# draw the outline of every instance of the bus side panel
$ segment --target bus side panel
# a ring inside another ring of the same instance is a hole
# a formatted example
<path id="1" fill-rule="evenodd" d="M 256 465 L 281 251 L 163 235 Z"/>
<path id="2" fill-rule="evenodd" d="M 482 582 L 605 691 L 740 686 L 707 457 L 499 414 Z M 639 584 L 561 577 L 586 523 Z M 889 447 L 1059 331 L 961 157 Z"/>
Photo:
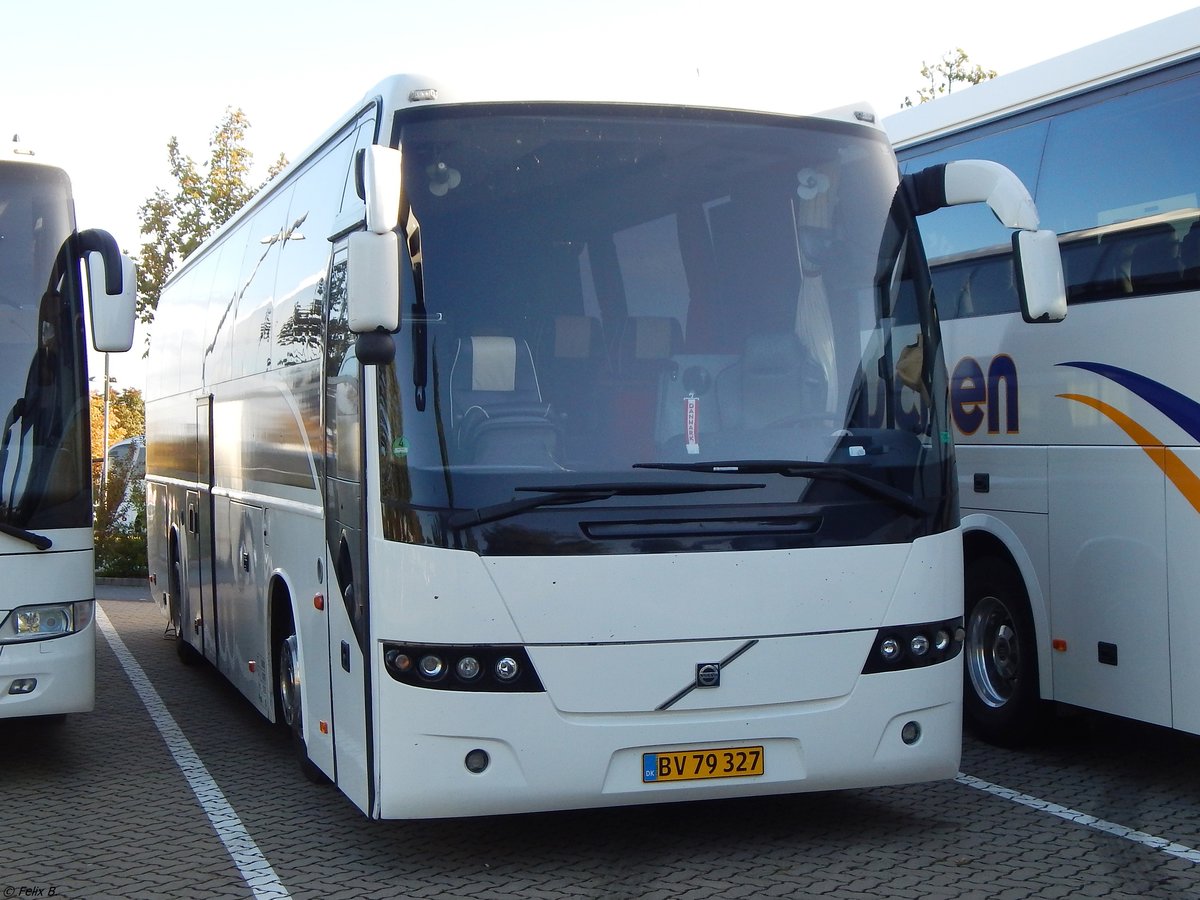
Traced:
<path id="1" fill-rule="evenodd" d="M 370 816 L 370 783 L 374 775 L 369 769 L 367 742 L 368 709 L 366 696 L 368 676 L 374 674 L 367 671 L 368 661 L 361 650 L 333 571 L 331 558 L 328 571 L 327 604 L 329 631 L 329 667 L 333 708 L 338 710 L 334 721 L 337 785 L 361 811 Z"/>
<path id="2" fill-rule="evenodd" d="M 218 667 L 241 692 L 268 718 L 274 715 L 271 675 L 272 670 L 269 626 L 265 615 L 266 561 L 264 542 L 265 524 L 263 507 L 221 498 L 217 498 L 217 555 L 219 578 L 217 623 L 219 655 Z"/>
<path id="3" fill-rule="evenodd" d="M 331 778 L 335 775 L 334 758 L 335 725 L 330 689 L 329 632 L 329 610 L 336 605 L 329 598 L 337 589 L 330 584 L 325 563 L 320 507 L 305 509 L 270 506 L 265 512 L 265 568 L 274 583 L 267 586 L 268 601 L 273 599 L 277 591 L 286 591 L 298 635 L 302 684 L 303 735 L 309 759 Z"/>
<path id="4" fill-rule="evenodd" d="M 1200 510 L 1195 505 L 1200 499 L 1194 496 L 1190 498 L 1173 489 L 1169 489 L 1167 504 L 1167 553 L 1173 726 L 1200 735 L 1200 656 L 1197 650 L 1200 640 L 1200 553 L 1195 552 L 1200 543 Z M 1200 472 L 1200 448 L 1174 450 L 1191 472 Z"/>
<path id="5" fill-rule="evenodd" d="M 165 620 L 170 616 L 169 596 L 170 586 L 169 576 L 168 539 L 170 516 L 168 509 L 169 492 L 166 486 L 148 479 L 145 486 L 146 494 L 146 526 L 148 575 L 151 580 L 151 597 Z"/>
<path id="6" fill-rule="evenodd" d="M 1156 454 L 1161 462 L 1162 448 L 1114 447 L 1051 447 L 1049 453 L 1051 580 L 1055 596 L 1068 602 L 1052 604 L 1052 638 L 1066 642 L 1066 651 L 1055 653 L 1055 698 L 1061 701 L 1166 726 L 1171 724 L 1170 670 L 1166 572 L 1165 485 L 1161 468 L 1146 461 L 1147 452 Z"/>

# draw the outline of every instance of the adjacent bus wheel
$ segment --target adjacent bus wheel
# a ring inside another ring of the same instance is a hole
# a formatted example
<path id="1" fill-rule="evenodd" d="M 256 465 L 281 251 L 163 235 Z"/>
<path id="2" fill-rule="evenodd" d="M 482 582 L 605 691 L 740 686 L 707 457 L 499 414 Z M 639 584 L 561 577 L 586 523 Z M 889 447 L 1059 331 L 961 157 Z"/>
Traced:
<path id="1" fill-rule="evenodd" d="M 171 552 L 171 564 L 169 578 L 171 620 L 175 628 L 175 644 L 177 656 L 184 665 L 192 666 L 201 662 L 204 656 L 184 639 L 184 630 L 182 594 L 182 567 L 177 547 L 172 541 Z"/>
<path id="2" fill-rule="evenodd" d="M 303 733 L 303 698 L 301 672 L 299 664 L 298 643 L 294 625 L 289 622 L 277 644 L 275 658 L 277 720 L 290 731 L 297 754 L 302 774 L 311 782 L 318 784 L 328 783 L 329 779 L 309 758 Z"/>
<path id="3" fill-rule="evenodd" d="M 996 558 L 986 557 L 968 563 L 965 582 L 966 630 L 964 661 L 964 713 L 967 726 L 977 735 L 992 743 L 1009 746 L 1025 743 L 1039 731 L 1044 710 L 1039 691 L 1036 641 L 1028 600 L 1021 579 L 1011 566 Z"/>

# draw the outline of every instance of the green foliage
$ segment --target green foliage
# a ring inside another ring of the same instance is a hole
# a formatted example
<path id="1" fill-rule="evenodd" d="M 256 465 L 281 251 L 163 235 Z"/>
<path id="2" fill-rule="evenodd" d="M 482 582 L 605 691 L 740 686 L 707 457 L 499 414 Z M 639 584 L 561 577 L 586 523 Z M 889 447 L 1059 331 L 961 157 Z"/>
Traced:
<path id="1" fill-rule="evenodd" d="M 192 158 L 183 153 L 176 137 L 172 136 L 167 145 L 170 170 L 175 183 L 172 188 L 158 188 L 139 209 L 140 229 L 144 239 L 138 261 L 138 317 L 144 324 L 152 323 L 163 285 L 174 269 L 214 231 L 236 213 L 262 185 L 253 186 L 250 182 L 253 154 L 245 145 L 250 123 L 243 110 L 228 108 L 224 118 L 216 127 L 209 142 L 210 153 L 206 168 L 201 169 Z M 270 167 L 264 184 L 276 176 L 288 163 L 281 153 Z"/>
<path id="2" fill-rule="evenodd" d="M 126 388 L 118 392 L 110 387 L 109 392 L 109 428 L 108 443 L 110 447 L 124 439 L 143 435 L 145 431 L 145 417 L 143 397 L 141 391 L 135 388 Z M 93 391 L 90 396 L 91 459 L 99 461 L 104 455 L 103 415 L 103 395 L 97 391 Z"/>
<path id="3" fill-rule="evenodd" d="M 974 85 L 997 77 L 996 70 L 988 70 L 977 64 L 972 67 L 967 53 L 961 48 L 957 48 L 952 52 L 946 52 L 940 61 L 931 65 L 923 61 L 920 74 L 928 82 L 928 86 L 918 90 L 918 103 L 922 103 L 935 99 L 940 95 L 952 93 L 955 83 Z M 907 95 L 901 107 L 911 107 L 916 104 Z"/>
<path id="4" fill-rule="evenodd" d="M 91 445 L 93 473 L 95 570 L 99 575 L 111 577 L 139 577 L 147 574 L 146 520 L 144 475 L 136 450 L 121 458 L 110 459 L 107 487 L 102 484 L 102 461 L 105 454 L 103 434 L 103 396 L 99 391 L 90 395 Z M 128 438 L 138 438 L 145 434 L 145 417 L 142 393 L 133 387 L 118 392 L 109 387 L 109 448 Z"/>

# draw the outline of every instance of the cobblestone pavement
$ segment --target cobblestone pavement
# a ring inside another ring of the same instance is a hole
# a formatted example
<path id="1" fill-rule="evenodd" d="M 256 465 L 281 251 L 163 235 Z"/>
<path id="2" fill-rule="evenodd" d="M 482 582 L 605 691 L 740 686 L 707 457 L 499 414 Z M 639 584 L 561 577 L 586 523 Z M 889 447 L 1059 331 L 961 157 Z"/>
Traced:
<path id="1" fill-rule="evenodd" d="M 332 898 L 452 897 L 491 898 L 988 897 L 1011 898 L 1200 896 L 1200 851 L 1200 817 L 1199 739 L 1113 719 L 1081 716 L 1058 721 L 1045 741 L 1032 750 L 1004 751 L 967 739 L 961 771 L 973 779 L 895 788 L 653 807 L 413 823 L 368 821 L 332 787 L 312 785 L 300 776 L 287 737 L 264 720 L 210 668 L 180 666 L 155 609 L 136 588 L 101 591 L 103 609 L 146 674 L 275 879 L 265 886 L 238 869 L 104 636 L 97 636 L 97 710 L 55 726 L 24 722 L 0 723 L 0 836 L 0 897 L 240 898 L 259 897 Z"/>

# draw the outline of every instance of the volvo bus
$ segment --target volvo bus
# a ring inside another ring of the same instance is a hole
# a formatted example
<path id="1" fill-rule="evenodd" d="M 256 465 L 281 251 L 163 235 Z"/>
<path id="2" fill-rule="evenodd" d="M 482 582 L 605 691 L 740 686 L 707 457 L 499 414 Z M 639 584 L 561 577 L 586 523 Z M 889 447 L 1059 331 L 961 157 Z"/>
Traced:
<path id="1" fill-rule="evenodd" d="M 414 75 L 383 82 L 183 264 L 164 288 L 152 337 L 147 385 L 147 495 L 150 574 L 185 661 L 214 664 L 261 713 L 290 731 L 307 774 L 333 781 L 369 817 L 420 818 L 633 804 L 901 783 L 954 776 L 961 751 L 961 548 L 944 364 L 914 212 L 948 203 L 987 201 L 1017 230 L 1031 318 L 1061 316 L 1061 270 L 1052 233 L 1037 230 L 1030 194 L 1000 165 L 964 161 L 902 182 L 886 135 L 864 107 L 814 117 L 645 98 L 516 97 Z"/>
<path id="2" fill-rule="evenodd" d="M 51 717 L 93 709 L 95 657 L 91 452 L 84 316 L 85 294 L 90 297 L 93 346 L 103 352 L 128 350 L 133 339 L 135 280 L 133 265 L 106 231 L 76 229 L 70 183 L 66 174 L 14 140 L 0 155 L 0 414 L 4 417 L 0 443 L 0 664 L 0 718 Z"/>
<path id="3" fill-rule="evenodd" d="M 1050 329 L 1021 328 L 1004 234 L 969 209 L 943 210 L 923 219 L 920 226 L 930 261 L 951 376 L 951 417 L 957 442 L 966 560 L 966 713 L 976 729 L 997 742 L 1020 741 L 1039 734 L 1053 701 L 1200 734 L 1200 554 L 1200 364 L 1192 340 L 1200 315 L 1200 10 L 1193 10 L 890 117 L 886 124 L 906 171 L 977 154 L 1001 161 L 1032 187 L 1045 227 L 1058 233 L 1071 311 L 1065 323 Z"/>

